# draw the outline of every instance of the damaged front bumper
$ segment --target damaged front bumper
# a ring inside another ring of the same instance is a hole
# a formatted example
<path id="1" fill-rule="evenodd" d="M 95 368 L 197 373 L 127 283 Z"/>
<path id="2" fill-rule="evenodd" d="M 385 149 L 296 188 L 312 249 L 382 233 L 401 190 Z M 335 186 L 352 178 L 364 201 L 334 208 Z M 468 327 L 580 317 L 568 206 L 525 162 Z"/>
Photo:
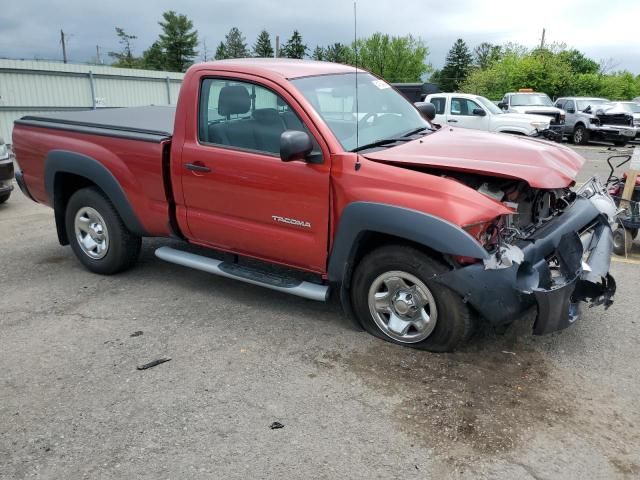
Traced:
<path id="1" fill-rule="evenodd" d="M 610 262 L 613 246 L 611 229 L 608 217 L 600 212 L 589 199 L 578 196 L 573 204 L 561 214 L 543 225 L 530 236 L 500 250 L 498 254 L 482 262 L 459 268 L 438 276 L 435 279 L 458 293 L 484 317 L 494 325 L 506 325 L 517 319 L 524 312 L 536 304 L 538 313 L 532 332 L 540 335 L 567 328 L 578 319 L 580 302 L 588 302 L 591 306 L 602 305 L 606 308 L 611 304 L 616 287 L 614 279 L 609 273 Z"/>
<path id="2" fill-rule="evenodd" d="M 540 130 L 531 136 L 544 138 L 552 141 L 562 143 L 563 141 L 563 125 L 553 125 L 546 129 Z"/>

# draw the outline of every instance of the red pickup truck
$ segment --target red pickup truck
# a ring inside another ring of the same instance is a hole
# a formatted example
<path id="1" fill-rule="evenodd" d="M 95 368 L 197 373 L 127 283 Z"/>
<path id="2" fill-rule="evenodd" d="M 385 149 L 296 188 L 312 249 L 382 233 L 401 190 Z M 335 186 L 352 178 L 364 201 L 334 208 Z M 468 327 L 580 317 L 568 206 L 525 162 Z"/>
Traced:
<path id="1" fill-rule="evenodd" d="M 323 302 L 335 291 L 354 324 L 388 341 L 435 351 L 451 350 L 469 337 L 478 318 L 504 327 L 530 308 L 537 308 L 536 335 L 564 328 L 576 320 L 580 301 L 609 306 L 616 284 L 608 272 L 611 252 L 610 198 L 595 179 L 577 193 L 570 189 L 584 160 L 570 149 L 540 140 L 444 127 L 436 130 L 415 106 L 384 81 L 363 70 L 331 63 L 277 59 L 243 59 L 197 64 L 185 76 L 177 107 L 150 107 L 26 116 L 16 122 L 12 138 L 18 165 L 16 177 L 22 191 L 36 201 L 53 207 L 60 244 L 70 245 L 80 261 L 92 272 L 111 275 L 134 265 L 144 236 L 169 237 L 233 254 L 234 261 L 224 261 L 165 246 L 155 251 L 159 259 Z"/>

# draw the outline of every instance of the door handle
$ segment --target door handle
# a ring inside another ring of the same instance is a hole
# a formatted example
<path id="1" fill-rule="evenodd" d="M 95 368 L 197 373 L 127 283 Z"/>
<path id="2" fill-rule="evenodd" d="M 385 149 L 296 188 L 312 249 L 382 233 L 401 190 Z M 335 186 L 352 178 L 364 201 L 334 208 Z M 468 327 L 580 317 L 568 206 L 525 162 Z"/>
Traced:
<path id="1" fill-rule="evenodd" d="M 185 168 L 189 170 L 201 173 L 206 173 L 211 172 L 211 169 L 200 162 L 196 162 L 198 163 L 190 163 L 184 164 Z"/>
<path id="2" fill-rule="evenodd" d="M 451 119 L 447 121 L 450 123 L 458 123 L 458 121 L 459 120 Z"/>

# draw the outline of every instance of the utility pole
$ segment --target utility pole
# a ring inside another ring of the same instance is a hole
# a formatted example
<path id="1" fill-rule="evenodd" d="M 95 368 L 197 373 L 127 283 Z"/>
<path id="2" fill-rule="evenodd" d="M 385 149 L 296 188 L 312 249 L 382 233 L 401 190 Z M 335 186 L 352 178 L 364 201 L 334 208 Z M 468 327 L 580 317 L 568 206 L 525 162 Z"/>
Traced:
<path id="1" fill-rule="evenodd" d="M 547 29 L 543 28 L 540 47 L 542 49 L 544 48 L 545 40 L 545 36 L 546 30 Z"/>
<path id="2" fill-rule="evenodd" d="M 208 61 L 208 53 L 206 39 L 203 39 L 202 43 L 203 47 L 203 61 L 206 62 Z"/>
<path id="3" fill-rule="evenodd" d="M 276 42 L 275 55 L 274 53 L 275 58 L 279 57 L 280 43 L 279 35 L 277 35 L 275 44 Z"/>
<path id="4" fill-rule="evenodd" d="M 62 29 L 60 31 L 60 36 L 61 40 L 60 41 L 62 46 L 63 58 L 63 63 L 67 63 L 66 43 L 65 42 L 65 35 Z"/>
<path id="5" fill-rule="evenodd" d="M 100 46 L 98 45 L 96 45 L 96 58 L 97 64 L 102 64 L 102 62 L 100 54 Z"/>

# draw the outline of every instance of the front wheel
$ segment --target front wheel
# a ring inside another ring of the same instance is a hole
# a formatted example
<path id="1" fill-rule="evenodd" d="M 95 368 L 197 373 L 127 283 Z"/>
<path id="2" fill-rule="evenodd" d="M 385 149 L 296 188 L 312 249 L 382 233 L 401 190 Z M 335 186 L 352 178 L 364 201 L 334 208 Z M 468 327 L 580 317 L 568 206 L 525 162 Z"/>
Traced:
<path id="1" fill-rule="evenodd" d="M 390 245 L 375 250 L 363 258 L 355 271 L 352 286 L 352 302 L 356 315 L 363 327 L 370 333 L 387 341 L 416 348 L 439 352 L 451 351 L 470 337 L 474 326 L 473 316 L 469 308 L 456 293 L 431 279 L 435 275 L 446 270 L 439 262 L 412 247 L 397 245 Z"/>
<path id="2" fill-rule="evenodd" d="M 11 192 L 7 192 L 7 193 L 0 194 L 0 204 L 2 204 L 4 203 L 10 198 Z"/>
<path id="3" fill-rule="evenodd" d="M 133 266 L 137 260 L 141 246 L 141 238 L 131 233 L 124 224 L 116 209 L 104 194 L 96 188 L 84 188 L 74 193 L 68 201 L 65 219 L 67 236 L 75 254 L 82 264 L 92 272 L 107 275 L 117 273 Z"/>
<path id="4" fill-rule="evenodd" d="M 573 142 L 577 145 L 587 145 L 589 141 L 589 132 L 583 125 L 579 125 L 575 127 L 573 135 Z"/>
<path id="5" fill-rule="evenodd" d="M 627 145 L 628 141 L 626 140 L 616 140 L 613 142 L 615 146 L 621 147 L 625 147 Z"/>

